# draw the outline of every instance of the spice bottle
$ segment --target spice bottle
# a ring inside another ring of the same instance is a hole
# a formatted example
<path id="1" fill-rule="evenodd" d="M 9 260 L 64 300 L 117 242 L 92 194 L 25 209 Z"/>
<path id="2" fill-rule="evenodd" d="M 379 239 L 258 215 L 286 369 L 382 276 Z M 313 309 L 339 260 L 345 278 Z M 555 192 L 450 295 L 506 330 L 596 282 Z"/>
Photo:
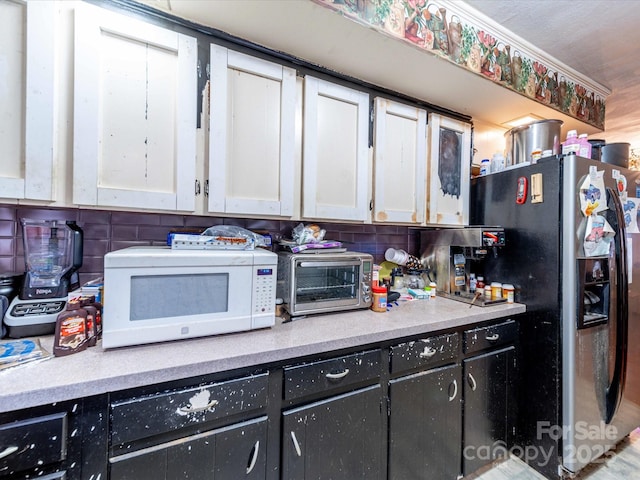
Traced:
<path id="1" fill-rule="evenodd" d="M 86 322 L 87 312 L 81 305 L 79 299 L 75 299 L 67 302 L 66 310 L 57 315 L 53 350 L 54 356 L 64 356 L 78 352 L 86 349 L 88 345 L 86 329 Z"/>
<path id="2" fill-rule="evenodd" d="M 499 282 L 492 282 L 490 287 L 491 289 L 491 299 L 493 300 L 497 300 L 502 298 L 502 284 Z"/>
<path id="3" fill-rule="evenodd" d="M 430 282 L 429 287 L 430 285 L 430 297 L 435 298 L 436 296 L 437 284 L 434 282 Z"/>
<path id="4" fill-rule="evenodd" d="M 477 286 L 477 282 L 476 277 L 474 273 L 470 273 L 469 284 L 469 292 L 471 293 L 475 293 Z"/>
<path id="5" fill-rule="evenodd" d="M 373 295 L 373 300 L 371 308 L 373 311 L 380 312 L 387 312 L 387 290 L 385 286 L 372 285 L 372 289 Z"/>
<path id="6" fill-rule="evenodd" d="M 485 285 L 484 290 L 484 294 L 485 300 L 491 300 L 492 295 L 492 291 L 491 286 L 487 285 Z"/>
<path id="7" fill-rule="evenodd" d="M 484 291 L 485 285 L 483 276 L 479 276 L 477 277 L 476 288 L 477 290 L 481 290 Z"/>
<path id="8" fill-rule="evenodd" d="M 507 303 L 514 303 L 514 286 L 511 284 L 503 284 L 502 288 L 503 292 L 503 297 L 507 299 Z"/>

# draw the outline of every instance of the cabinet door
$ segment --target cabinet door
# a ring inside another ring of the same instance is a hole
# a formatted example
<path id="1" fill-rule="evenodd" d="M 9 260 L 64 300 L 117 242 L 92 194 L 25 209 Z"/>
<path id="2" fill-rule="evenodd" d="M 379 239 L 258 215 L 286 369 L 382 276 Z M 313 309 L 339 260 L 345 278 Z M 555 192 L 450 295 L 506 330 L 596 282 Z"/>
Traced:
<path id="1" fill-rule="evenodd" d="M 390 100 L 378 97 L 375 103 L 374 181 L 374 222 L 397 222 L 419 224 L 425 223 L 427 173 L 426 139 L 426 128 L 427 114 L 425 110 L 398 103 Z"/>
<path id="2" fill-rule="evenodd" d="M 53 200 L 54 134 L 54 30 L 56 6 L 54 2 L 40 2 L 31 0 L 26 3 L 20 2 L 0 2 L 0 197 L 15 199 Z"/>
<path id="3" fill-rule="evenodd" d="M 471 128 L 470 124 L 433 113 L 429 117 L 429 187 L 427 213 L 428 223 L 432 224 L 464 226 L 469 224 L 470 169 L 471 167 Z"/>
<path id="4" fill-rule="evenodd" d="M 293 69 L 211 44 L 211 85 L 209 147 L 209 211 L 222 213 L 291 216 L 293 212 L 294 177 L 296 83 L 296 73 Z"/>
<path id="5" fill-rule="evenodd" d="M 462 427 L 461 389 L 460 380 L 461 368 L 459 364 L 427 371 L 390 381 L 389 454 L 389 480 L 424 479 L 430 478 L 443 480 L 459 478 L 460 470 Z"/>
<path id="6" fill-rule="evenodd" d="M 323 479 L 344 480 L 363 479 L 374 480 L 383 478 L 381 469 L 382 437 L 381 387 L 376 385 L 288 411 L 283 414 L 283 427 L 282 478 L 289 480 L 319 480 Z"/>
<path id="7" fill-rule="evenodd" d="M 266 442 L 267 422 L 266 418 L 262 418 L 214 431 L 196 435 L 117 457 L 111 459 L 111 480 L 200 480 L 209 478 L 238 480 L 242 479 L 253 480 L 264 479 L 266 475 Z"/>
<path id="8" fill-rule="evenodd" d="M 368 94 L 306 75 L 304 99 L 303 158 L 303 217 L 312 218 L 366 221 L 369 216 L 369 184 L 370 180 L 368 154 L 369 101 Z"/>
<path id="9" fill-rule="evenodd" d="M 507 348 L 464 360 L 464 393 L 464 430 L 463 453 L 463 474 L 467 475 L 498 458 L 504 456 L 511 444 L 512 438 L 508 429 L 513 423 L 513 377 L 515 370 L 515 347 L 511 346 Z"/>
<path id="10" fill-rule="evenodd" d="M 120 14 L 86 4 L 78 4 L 75 14 L 73 203 L 88 205 L 191 211 L 195 210 L 197 87 L 197 58 L 196 39 Z"/>

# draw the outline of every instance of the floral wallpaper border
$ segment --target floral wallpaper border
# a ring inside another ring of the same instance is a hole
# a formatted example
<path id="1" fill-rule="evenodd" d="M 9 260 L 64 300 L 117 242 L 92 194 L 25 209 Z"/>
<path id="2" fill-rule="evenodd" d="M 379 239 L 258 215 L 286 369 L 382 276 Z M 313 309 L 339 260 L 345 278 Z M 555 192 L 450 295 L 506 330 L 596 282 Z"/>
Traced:
<path id="1" fill-rule="evenodd" d="M 415 45 L 494 82 L 597 128 L 604 129 L 605 111 L 605 99 L 603 95 L 581 84 L 568 73 L 551 67 L 542 60 L 523 54 L 526 48 L 513 44 L 509 44 L 497 34 L 474 24 L 444 1 L 440 5 L 422 0 L 312 0 L 349 18 Z"/>

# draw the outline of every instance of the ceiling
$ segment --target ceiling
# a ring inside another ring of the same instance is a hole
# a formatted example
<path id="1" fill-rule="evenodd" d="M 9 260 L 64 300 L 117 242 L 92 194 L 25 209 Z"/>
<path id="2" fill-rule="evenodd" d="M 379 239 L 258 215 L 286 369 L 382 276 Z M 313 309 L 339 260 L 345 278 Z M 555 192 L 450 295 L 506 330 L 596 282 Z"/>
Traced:
<path id="1" fill-rule="evenodd" d="M 640 83 L 635 80 L 640 72 L 640 62 L 633 62 L 635 45 L 640 44 L 640 30 L 632 19 L 640 19 L 640 2 L 628 0 L 590 0 L 577 3 L 569 0 L 467 0 L 466 3 L 561 62 L 612 91 L 606 105 L 605 132 L 551 109 L 412 45 L 355 22 L 309 0 L 138 0 L 143 3 L 202 25 L 208 26 L 274 50 L 287 53 L 305 61 L 372 84 L 467 115 L 485 124 L 504 128 L 504 123 L 522 115 L 532 113 L 542 118 L 556 118 L 564 121 L 563 131 L 574 129 L 611 142 L 628 142 L 640 148 Z"/>

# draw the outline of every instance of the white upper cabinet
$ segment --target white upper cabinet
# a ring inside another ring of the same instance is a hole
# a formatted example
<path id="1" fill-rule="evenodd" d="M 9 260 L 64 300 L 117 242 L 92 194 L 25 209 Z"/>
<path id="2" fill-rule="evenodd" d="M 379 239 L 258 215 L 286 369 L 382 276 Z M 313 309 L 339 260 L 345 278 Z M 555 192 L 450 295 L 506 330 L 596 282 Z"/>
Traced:
<path id="1" fill-rule="evenodd" d="M 55 2 L 30 1 L 26 2 L 1 1 L 0 6 L 0 198 L 54 201 L 53 182 L 54 152 L 54 30 Z"/>
<path id="2" fill-rule="evenodd" d="M 368 152 L 369 100 L 368 94 L 306 75 L 305 80 L 304 102 L 302 216 L 308 218 L 361 221 L 369 220 L 369 184 L 370 180 Z"/>
<path id="3" fill-rule="evenodd" d="M 197 91 L 197 44 L 194 38 L 101 8 L 80 3 L 75 10 L 73 203 L 83 205 L 125 207 L 192 212 L 195 208 Z"/>
<path id="4" fill-rule="evenodd" d="M 210 48 L 211 64 L 209 152 L 208 170 L 209 186 L 208 212 L 251 215 L 291 216 L 294 211 L 294 181 L 296 90 L 296 71 L 290 68 L 212 44 Z"/>
<path id="5" fill-rule="evenodd" d="M 428 130 L 429 156 L 429 186 L 427 213 L 427 220 L 429 224 L 464 226 L 468 226 L 469 218 L 470 174 L 471 160 L 471 124 L 433 113 L 432 112 L 429 116 Z"/>
<path id="6" fill-rule="evenodd" d="M 427 114 L 425 110 L 377 97 L 375 103 L 374 171 L 374 221 L 379 222 L 421 224 L 425 222 L 427 183 L 427 159 L 426 136 Z"/>

